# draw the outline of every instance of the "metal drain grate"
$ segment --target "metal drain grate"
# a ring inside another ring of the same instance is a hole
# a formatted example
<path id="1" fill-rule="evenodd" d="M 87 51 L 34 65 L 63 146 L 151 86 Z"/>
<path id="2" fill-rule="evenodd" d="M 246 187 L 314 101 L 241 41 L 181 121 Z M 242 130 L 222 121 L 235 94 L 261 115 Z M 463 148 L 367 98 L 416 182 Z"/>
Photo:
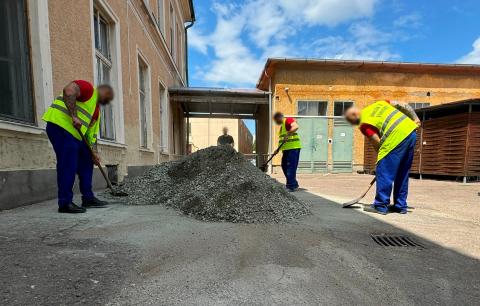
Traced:
<path id="1" fill-rule="evenodd" d="M 417 242 L 413 239 L 407 236 L 402 235 L 380 234 L 371 234 L 371 238 L 379 245 L 385 247 L 407 247 L 420 248 L 424 248 L 426 247 Z"/>

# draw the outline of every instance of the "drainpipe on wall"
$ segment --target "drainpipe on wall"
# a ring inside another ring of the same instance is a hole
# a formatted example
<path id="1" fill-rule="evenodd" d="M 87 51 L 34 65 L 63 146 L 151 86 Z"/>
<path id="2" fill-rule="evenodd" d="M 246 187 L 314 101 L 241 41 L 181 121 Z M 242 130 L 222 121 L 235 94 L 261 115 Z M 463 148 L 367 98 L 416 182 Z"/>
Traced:
<path id="1" fill-rule="evenodd" d="M 188 88 L 189 86 L 189 79 L 188 58 L 189 60 L 188 53 L 188 29 L 192 27 L 194 24 L 194 20 L 188 24 L 185 28 L 185 66 L 186 84 Z"/>
<path id="2" fill-rule="evenodd" d="M 272 118 L 273 114 L 272 113 L 273 109 L 272 100 L 272 80 L 270 76 L 268 75 L 266 71 L 265 72 L 266 77 L 269 79 L 269 93 L 268 91 L 269 99 L 269 131 L 268 152 L 269 157 L 272 153 Z M 268 166 L 268 173 L 271 174 L 273 173 L 273 161 L 270 161 L 270 162 Z"/>
<path id="3" fill-rule="evenodd" d="M 191 20 L 192 20 L 185 28 L 185 67 L 186 83 L 187 87 L 189 87 L 189 83 L 188 58 L 188 29 L 192 27 L 194 25 L 195 21 L 195 14 L 193 4 L 193 0 L 189 0 L 190 10 L 191 16 Z"/>

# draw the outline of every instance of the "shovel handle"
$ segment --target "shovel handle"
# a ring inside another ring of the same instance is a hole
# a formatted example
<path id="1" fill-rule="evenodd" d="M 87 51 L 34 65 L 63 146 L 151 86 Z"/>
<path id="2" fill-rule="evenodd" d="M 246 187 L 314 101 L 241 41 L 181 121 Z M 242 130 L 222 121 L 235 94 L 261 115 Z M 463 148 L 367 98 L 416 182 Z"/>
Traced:
<path id="1" fill-rule="evenodd" d="M 114 192 L 114 188 L 112 184 L 102 166 L 101 163 L 98 163 L 97 166 L 102 174 L 106 182 L 109 189 L 113 192 Z M 94 154 L 95 154 L 92 148 L 88 142 L 86 138 L 82 132 L 77 127 L 77 130 L 79 133 L 82 139 L 82 140 L 88 148 L 92 158 L 93 158 Z"/>
<path id="2" fill-rule="evenodd" d="M 285 142 L 284 140 L 274 152 L 271 157 L 267 160 L 261 168 L 262 169 L 266 169 L 266 168 L 268 164 L 279 152 L 282 147 L 285 143 Z"/>

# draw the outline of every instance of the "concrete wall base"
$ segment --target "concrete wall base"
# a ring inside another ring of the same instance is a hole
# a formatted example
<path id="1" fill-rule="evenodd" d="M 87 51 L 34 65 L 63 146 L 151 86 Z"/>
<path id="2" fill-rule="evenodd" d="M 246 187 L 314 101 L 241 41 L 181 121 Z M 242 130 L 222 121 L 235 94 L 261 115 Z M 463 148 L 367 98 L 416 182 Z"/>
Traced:
<path id="1" fill-rule="evenodd" d="M 0 171 L 0 210 L 11 209 L 51 199 L 57 197 L 56 173 L 56 169 L 40 169 L 38 170 L 26 170 Z M 94 170 L 93 185 L 94 189 L 102 189 L 107 187 L 107 186 L 99 170 L 97 168 Z M 78 183 L 77 179 L 74 188 L 74 192 L 79 192 Z"/>

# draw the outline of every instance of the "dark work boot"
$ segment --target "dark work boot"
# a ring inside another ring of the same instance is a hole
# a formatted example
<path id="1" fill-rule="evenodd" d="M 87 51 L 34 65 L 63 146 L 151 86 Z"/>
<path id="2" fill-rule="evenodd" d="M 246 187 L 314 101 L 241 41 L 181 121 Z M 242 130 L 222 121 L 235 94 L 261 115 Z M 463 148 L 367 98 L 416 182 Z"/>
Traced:
<path id="1" fill-rule="evenodd" d="M 58 212 L 61 213 L 68 213 L 72 214 L 79 213 L 85 213 L 86 211 L 86 209 L 78 206 L 73 203 L 70 203 L 70 204 L 58 208 Z"/>
<path id="2" fill-rule="evenodd" d="M 92 199 L 88 200 L 82 198 L 82 207 L 85 208 L 103 208 L 107 207 L 108 203 L 108 202 L 97 199 L 99 198 L 93 197 Z"/>
<path id="3" fill-rule="evenodd" d="M 377 209 L 373 206 L 365 206 L 363 210 L 364 211 L 372 213 L 377 213 L 383 215 L 387 215 L 387 211 L 382 211 Z"/>
<path id="4" fill-rule="evenodd" d="M 402 214 L 407 214 L 407 208 L 402 208 L 404 209 L 399 208 L 396 206 L 393 205 L 388 207 L 389 208 L 389 212 L 397 213 Z"/>

